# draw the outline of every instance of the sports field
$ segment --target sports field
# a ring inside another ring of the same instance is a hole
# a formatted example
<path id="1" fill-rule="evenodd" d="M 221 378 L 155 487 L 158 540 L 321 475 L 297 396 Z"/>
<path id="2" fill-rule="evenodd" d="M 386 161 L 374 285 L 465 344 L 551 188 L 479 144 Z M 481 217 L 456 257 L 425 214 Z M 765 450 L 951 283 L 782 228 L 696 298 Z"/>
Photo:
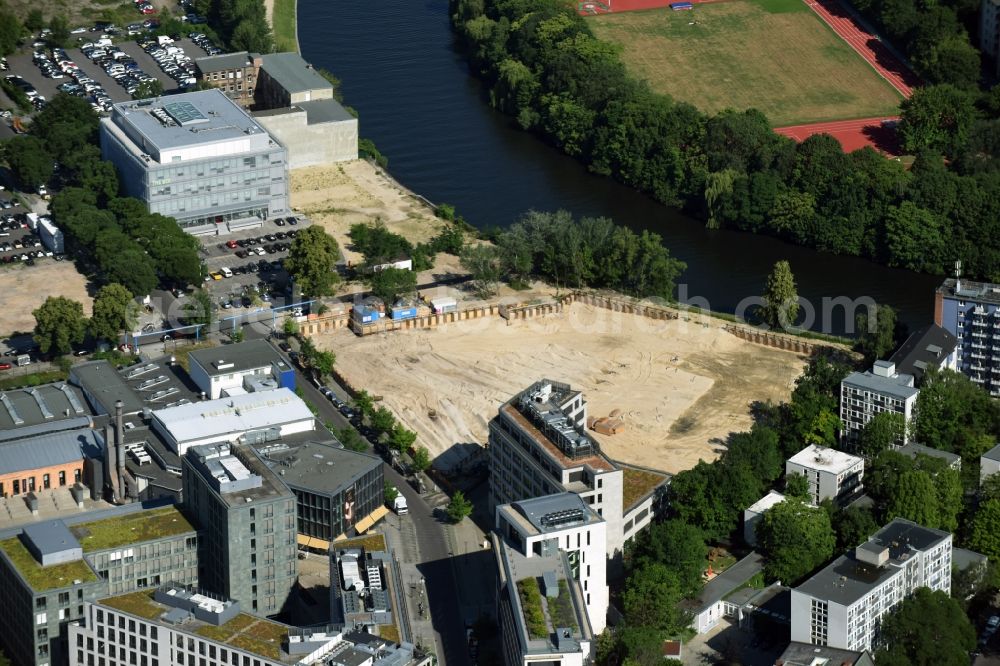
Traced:
<path id="1" fill-rule="evenodd" d="M 728 2 L 696 4 L 692 11 L 672 11 L 668 8 L 606 14 L 587 19 L 596 37 L 620 44 L 625 65 L 654 89 L 691 104 L 706 112 L 754 107 L 764 112 L 775 126 L 844 119 L 896 115 L 901 96 L 800 0 L 739 0 Z"/>

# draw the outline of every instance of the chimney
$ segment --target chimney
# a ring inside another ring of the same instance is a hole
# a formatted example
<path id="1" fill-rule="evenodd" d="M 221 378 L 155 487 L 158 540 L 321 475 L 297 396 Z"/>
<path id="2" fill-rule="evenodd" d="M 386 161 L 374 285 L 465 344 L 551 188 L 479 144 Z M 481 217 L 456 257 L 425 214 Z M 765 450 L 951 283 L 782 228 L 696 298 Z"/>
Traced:
<path id="1" fill-rule="evenodd" d="M 117 486 L 116 501 L 124 501 L 125 493 L 124 481 L 125 467 L 124 431 L 123 410 L 123 402 L 119 399 L 115 404 L 115 443 L 117 463 L 116 477 L 117 481 Z"/>
<path id="2" fill-rule="evenodd" d="M 104 467 L 105 485 L 113 502 L 118 495 L 117 462 L 117 453 L 114 443 L 114 427 L 109 423 L 105 428 L 104 436 L 105 440 L 105 463 Z"/>

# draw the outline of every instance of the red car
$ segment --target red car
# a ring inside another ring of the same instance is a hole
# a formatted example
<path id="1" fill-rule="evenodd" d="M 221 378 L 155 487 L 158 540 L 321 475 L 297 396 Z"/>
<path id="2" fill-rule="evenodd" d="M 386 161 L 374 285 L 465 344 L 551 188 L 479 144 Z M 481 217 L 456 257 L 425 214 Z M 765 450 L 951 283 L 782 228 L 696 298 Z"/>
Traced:
<path id="1" fill-rule="evenodd" d="M 7 363 L 0 363 L 0 370 L 7 370 L 11 369 L 12 365 L 13 364 Z"/>
<path id="2" fill-rule="evenodd" d="M 226 246 L 231 249 L 234 248 L 238 247 L 237 241 L 233 240 L 230 240 L 226 242 Z"/>

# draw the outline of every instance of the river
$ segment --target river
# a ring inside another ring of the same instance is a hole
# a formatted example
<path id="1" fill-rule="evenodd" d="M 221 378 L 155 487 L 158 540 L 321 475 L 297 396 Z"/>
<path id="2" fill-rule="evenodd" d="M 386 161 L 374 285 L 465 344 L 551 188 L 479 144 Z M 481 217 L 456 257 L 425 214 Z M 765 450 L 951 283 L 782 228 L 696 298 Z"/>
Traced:
<path id="1" fill-rule="evenodd" d="M 578 216 L 607 216 L 636 230 L 649 229 L 658 232 L 671 253 L 689 265 L 681 279 L 681 297 L 705 299 L 696 303 L 732 313 L 744 299 L 761 293 L 765 279 L 776 260 L 787 259 L 796 278 L 799 292 L 817 312 L 811 328 L 837 334 L 845 332 L 843 309 L 833 309 L 834 315 L 823 317 L 823 298 L 871 299 L 894 306 L 911 330 L 932 321 L 934 289 L 941 279 L 882 267 L 862 259 L 824 254 L 765 237 L 736 232 L 706 230 L 701 222 L 687 217 L 609 179 L 590 174 L 576 162 L 512 126 L 509 118 L 490 110 L 481 87 L 454 46 L 445 0 L 409 2 L 402 0 L 298 0 L 300 46 L 305 59 L 338 75 L 346 101 L 360 112 L 362 136 L 372 139 L 389 160 L 389 169 L 399 181 L 437 203 L 451 203 L 474 226 L 508 225 L 525 211 L 566 209 Z"/>

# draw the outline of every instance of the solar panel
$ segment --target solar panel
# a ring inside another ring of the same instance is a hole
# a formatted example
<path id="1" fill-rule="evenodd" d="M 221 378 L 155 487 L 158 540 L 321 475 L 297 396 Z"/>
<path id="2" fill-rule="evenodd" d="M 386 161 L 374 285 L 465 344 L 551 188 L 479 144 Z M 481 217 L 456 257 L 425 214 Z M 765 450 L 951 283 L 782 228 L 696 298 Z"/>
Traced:
<path id="1" fill-rule="evenodd" d="M 585 515 L 582 509 L 567 509 L 569 510 L 557 511 L 543 515 L 540 519 L 541 524 L 546 526 L 553 527 L 578 522 L 584 521 Z"/>

